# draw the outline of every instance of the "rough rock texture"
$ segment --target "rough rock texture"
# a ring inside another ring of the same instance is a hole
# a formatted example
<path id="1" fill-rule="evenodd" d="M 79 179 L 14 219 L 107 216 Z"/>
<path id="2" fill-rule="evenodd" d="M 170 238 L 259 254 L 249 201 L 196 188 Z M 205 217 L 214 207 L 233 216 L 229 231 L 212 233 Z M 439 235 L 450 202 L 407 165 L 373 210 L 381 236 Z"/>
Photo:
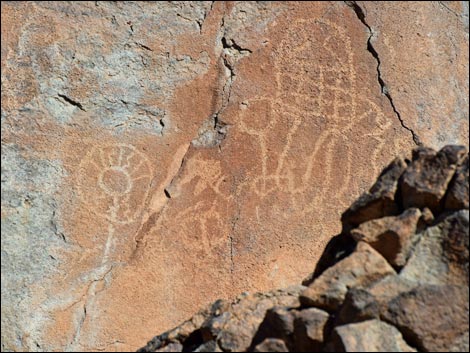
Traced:
<path id="1" fill-rule="evenodd" d="M 375 282 L 379 279 L 395 273 L 391 266 L 382 255 L 374 250 L 371 246 L 364 242 L 360 241 L 352 254 L 334 266 L 329 268 L 310 285 L 302 294 L 300 298 L 301 302 L 304 306 L 315 306 L 331 310 L 336 310 L 342 303 L 349 289 L 354 287 L 359 288 L 366 287 Z"/>
<path id="2" fill-rule="evenodd" d="M 380 59 L 378 70 L 383 81 L 383 89 L 389 96 L 402 121 L 404 127 L 413 132 L 414 138 L 425 145 L 440 148 L 449 143 L 464 143 L 468 145 L 469 128 L 468 121 L 469 97 L 460 93 L 467 92 L 469 85 L 469 51 L 461 45 L 468 45 L 469 31 L 469 3 L 464 1 L 431 1 L 424 3 L 416 1 L 401 2 L 397 4 L 393 2 L 383 2 L 357 1 L 365 16 L 365 21 L 371 30 L 370 44 Z M 454 116 L 452 120 L 445 119 L 446 116 Z M 463 30 L 454 31 L 458 28 Z"/>
<path id="3" fill-rule="evenodd" d="M 421 148 L 414 151 L 411 164 L 402 176 L 401 191 L 401 198 L 405 207 L 427 207 L 435 212 L 440 211 L 445 200 L 445 195 L 449 184 L 455 174 L 456 166 L 461 164 L 463 158 L 465 158 L 466 149 L 462 146 L 446 146 L 437 153 L 428 148 Z"/>
<path id="4" fill-rule="evenodd" d="M 415 352 L 416 350 L 409 347 L 403 339 L 401 334 L 395 327 L 383 322 L 379 320 L 370 320 L 354 324 L 350 324 L 336 327 L 333 332 L 332 337 L 332 346 L 328 347 L 336 352 Z"/>
<path id="5" fill-rule="evenodd" d="M 305 283 L 308 287 L 297 287 L 288 291 L 246 296 L 233 303 L 217 302 L 178 327 L 154 338 L 139 351 L 163 351 L 169 347 L 179 347 L 181 351 L 200 351 L 209 347 L 215 351 L 307 351 L 359 352 L 469 351 L 469 209 L 444 208 L 432 215 L 430 209 L 406 208 L 400 198 L 395 198 L 395 207 L 402 215 L 369 220 L 350 230 L 344 230 L 341 236 L 355 243 L 352 249 L 343 242 L 334 239 L 324 251 L 330 253 L 318 264 L 323 270 L 314 272 Z M 396 176 L 394 186 L 388 191 L 399 195 L 404 183 L 426 183 L 426 177 L 420 174 L 422 164 L 410 162 L 409 166 Z M 427 169 L 427 176 L 442 175 L 448 169 L 445 164 L 435 163 Z M 454 146 L 446 146 L 440 151 L 426 150 L 427 154 L 437 155 L 451 151 L 466 151 Z M 352 217 L 361 212 L 356 202 L 344 213 Z M 456 173 L 463 171 L 462 179 L 468 178 L 468 168 L 461 168 L 464 158 L 455 167 Z M 282 306 L 278 297 L 287 293 L 289 303 Z M 434 198 L 441 194 L 440 188 L 433 188 Z M 384 170 L 391 170 L 396 163 L 396 159 Z M 397 257 L 403 260 L 398 267 L 396 261 Z M 422 148 L 412 151 L 415 156 Z M 445 194 L 454 186 L 449 184 Z M 380 214 L 370 209 L 369 214 Z M 433 196 L 425 199 L 432 202 Z M 405 249 L 408 256 L 402 257 Z M 339 257 L 333 253 L 344 254 Z"/>
<path id="6" fill-rule="evenodd" d="M 399 216 L 393 217 L 385 217 L 378 219 L 369 221 L 362 224 L 357 228 L 351 231 L 352 237 L 357 241 L 365 241 L 384 256 L 387 261 L 394 266 L 401 266 L 405 265 L 416 236 L 417 227 L 422 215 L 419 209 L 415 208 L 408 209 Z"/>
<path id="7" fill-rule="evenodd" d="M 2 350 L 134 350 L 156 330 L 165 331 L 196 311 L 200 306 L 217 298 L 232 298 L 241 291 L 265 290 L 298 282 L 310 272 L 332 235 L 341 231 L 337 218 L 350 203 L 369 186 L 388 161 L 421 141 L 437 149 L 448 143 L 468 144 L 468 4 L 455 2 L 385 4 L 340 2 L 91 2 L 2 2 L 1 35 L 2 105 L 1 118 L 2 162 L 2 338 Z M 342 224 L 345 229 L 374 218 L 400 215 L 393 186 L 405 163 L 402 159 L 357 207 L 363 210 Z M 446 201 L 452 209 L 460 209 L 466 183 L 456 176 Z M 348 255 L 348 251 L 334 253 L 335 262 Z"/>

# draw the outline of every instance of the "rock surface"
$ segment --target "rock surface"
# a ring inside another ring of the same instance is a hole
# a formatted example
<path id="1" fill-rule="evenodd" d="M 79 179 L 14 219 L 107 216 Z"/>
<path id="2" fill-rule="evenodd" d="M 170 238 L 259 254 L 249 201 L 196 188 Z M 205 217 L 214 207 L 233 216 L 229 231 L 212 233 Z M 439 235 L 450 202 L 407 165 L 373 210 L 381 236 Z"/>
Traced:
<path id="1" fill-rule="evenodd" d="M 405 265 L 411 249 L 414 244 L 416 236 L 415 236 L 418 224 L 422 216 L 420 210 L 416 208 L 410 208 L 397 217 L 385 217 L 369 221 L 362 224 L 357 228 L 351 231 L 352 237 L 357 241 L 363 241 L 367 243 L 383 255 L 388 262 L 394 266 L 401 266 Z"/>
<path id="2" fill-rule="evenodd" d="M 309 288 L 299 287 L 290 291 L 289 303 L 283 306 L 266 301 L 266 297 L 278 299 L 278 292 L 248 296 L 231 304 L 216 302 L 212 310 L 205 310 L 177 328 L 156 337 L 139 351 L 160 351 L 171 345 L 181 344 L 181 351 L 195 351 L 209 344 L 223 351 L 308 351 L 359 352 L 468 351 L 469 347 L 469 232 L 468 209 L 441 209 L 440 213 L 429 215 L 429 209 L 406 208 L 399 197 L 394 207 L 402 211 L 401 215 L 369 220 L 341 234 L 357 243 L 347 256 L 338 261 L 319 263 L 323 270 L 314 272 L 305 283 Z M 424 183 L 426 178 L 420 175 L 421 167 L 419 163 L 412 164 L 398 176 L 390 193 L 398 193 L 402 182 L 414 182 L 413 177 Z M 448 166 L 438 163 L 427 169 L 426 176 L 442 175 Z M 344 252 L 343 242 L 335 241 L 325 250 L 332 254 Z M 385 246 L 390 243 L 399 242 L 400 237 L 416 239 L 405 246 Z M 456 148 L 447 146 L 437 153 L 429 149 L 425 154 L 434 156 Z M 396 272 L 392 267 L 407 248 L 406 255 Z M 469 174 L 459 163 L 466 163 L 462 157 L 456 166 L 456 170 Z M 354 208 L 357 202 L 346 213 L 354 217 Z M 441 190 L 434 187 L 435 196 L 441 194 Z M 413 151 L 414 156 L 422 152 L 422 148 Z M 396 165 L 396 159 L 385 171 Z M 382 237 L 377 245 L 377 233 Z M 433 196 L 425 199 L 432 202 Z M 425 221 L 418 224 L 424 216 Z M 325 259 L 334 259 L 333 255 Z"/>
<path id="3" fill-rule="evenodd" d="M 319 277 L 302 293 L 300 298 L 301 302 L 304 306 L 314 306 L 330 310 L 337 310 L 344 300 L 349 288 L 361 288 L 369 286 L 378 280 L 388 275 L 395 274 L 394 270 L 384 257 L 374 250 L 371 246 L 364 242 L 360 241 L 352 254 L 332 267 L 328 269 Z"/>
<path id="4" fill-rule="evenodd" d="M 333 346 L 331 348 L 336 352 L 415 352 L 416 350 L 409 347 L 402 337 L 401 333 L 393 326 L 378 320 L 371 320 L 353 324 L 335 327 L 332 336 Z"/>
<path id="5" fill-rule="evenodd" d="M 341 231 L 337 218 L 358 195 L 364 192 L 388 161 L 420 142 L 437 149 L 449 143 L 468 144 L 468 5 L 464 2 L 410 3 L 377 5 L 365 2 L 105 2 L 29 1 L 2 2 L 1 27 L 2 108 L 1 115 L 2 166 L 2 333 L 2 350 L 57 351 L 134 350 L 156 331 L 165 331 L 217 298 L 232 298 L 242 291 L 264 291 L 298 282 L 310 272 L 332 235 Z M 375 218 L 402 214 L 395 188 L 406 162 L 401 158 L 361 202 L 345 216 L 344 230 Z M 465 206 L 466 179 L 457 176 L 447 182 L 454 186 L 442 203 L 455 211 Z M 331 246 L 333 255 L 323 265 L 344 259 L 353 249 L 337 251 Z M 343 244 L 351 244 L 351 239 L 339 238 Z M 263 344 L 277 346 L 275 340 Z"/>

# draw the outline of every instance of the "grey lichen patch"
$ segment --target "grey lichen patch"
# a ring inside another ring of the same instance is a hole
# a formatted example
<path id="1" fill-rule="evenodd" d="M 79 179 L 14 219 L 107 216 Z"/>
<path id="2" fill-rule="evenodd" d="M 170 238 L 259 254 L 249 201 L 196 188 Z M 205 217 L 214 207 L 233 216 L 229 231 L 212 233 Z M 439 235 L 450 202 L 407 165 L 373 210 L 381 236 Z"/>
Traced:
<path id="1" fill-rule="evenodd" d="M 45 290 L 48 278 L 57 272 L 60 260 L 57 249 L 68 247 L 65 234 L 59 222 L 58 212 L 60 208 L 57 193 L 61 180 L 67 174 L 58 160 L 42 160 L 25 158 L 17 146 L 4 144 L 2 148 L 1 197 L 2 219 L 1 233 L 2 301 L 2 342 L 16 342 L 18 350 L 35 347 L 40 340 L 39 331 L 44 327 L 45 321 L 44 314 L 37 306 L 33 306 L 30 290 L 34 285 Z M 30 333 L 28 338 L 23 337 L 25 332 Z M 3 312 L 3 307 L 11 309 L 7 312 Z"/>
<path id="2" fill-rule="evenodd" d="M 230 126 L 219 120 L 217 116 L 213 116 L 206 120 L 201 127 L 198 132 L 198 137 L 191 142 L 192 146 L 197 147 L 212 147 L 219 146 L 226 136 L 229 127 Z"/>
<path id="3" fill-rule="evenodd" d="M 112 128 L 115 132 L 120 133 L 124 132 L 127 130 L 140 130 L 147 133 L 159 135 L 163 135 L 165 125 L 166 111 L 158 108 L 144 105 L 130 101 L 120 100 L 114 103 L 109 109 L 112 113 L 105 118 L 99 117 L 101 116 L 96 117 L 102 125 Z"/>

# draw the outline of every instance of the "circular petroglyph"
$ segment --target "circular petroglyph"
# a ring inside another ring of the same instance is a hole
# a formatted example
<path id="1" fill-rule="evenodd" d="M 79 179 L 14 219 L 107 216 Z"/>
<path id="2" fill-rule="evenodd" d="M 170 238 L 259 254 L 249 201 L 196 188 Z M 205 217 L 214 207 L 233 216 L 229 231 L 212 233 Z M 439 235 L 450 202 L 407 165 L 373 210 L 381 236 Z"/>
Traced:
<path id="1" fill-rule="evenodd" d="M 126 194 L 131 190 L 132 186 L 132 180 L 128 172 L 124 169 L 120 167 L 111 167 L 99 176 L 99 185 L 103 190 L 106 193 L 111 196 L 122 196 Z"/>
<path id="2" fill-rule="evenodd" d="M 131 145 L 125 144 L 94 146 L 81 161 L 77 180 L 80 197 L 95 213 L 104 217 L 113 223 L 126 224 L 133 222 L 138 218 L 142 211 L 152 177 L 152 170 L 146 156 Z"/>

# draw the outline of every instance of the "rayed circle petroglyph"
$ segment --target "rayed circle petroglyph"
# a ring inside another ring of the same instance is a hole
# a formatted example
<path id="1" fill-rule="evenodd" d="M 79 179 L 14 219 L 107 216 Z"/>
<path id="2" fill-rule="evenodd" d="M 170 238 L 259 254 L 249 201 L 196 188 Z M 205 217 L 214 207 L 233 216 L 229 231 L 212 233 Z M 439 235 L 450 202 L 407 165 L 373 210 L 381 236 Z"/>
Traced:
<path id="1" fill-rule="evenodd" d="M 82 200 L 97 214 L 104 217 L 109 221 L 116 224 L 128 224 L 137 220 L 142 211 L 152 177 L 152 171 L 149 161 L 145 155 L 137 150 L 134 146 L 126 144 L 116 144 L 93 147 L 80 163 L 78 183 Z"/>

